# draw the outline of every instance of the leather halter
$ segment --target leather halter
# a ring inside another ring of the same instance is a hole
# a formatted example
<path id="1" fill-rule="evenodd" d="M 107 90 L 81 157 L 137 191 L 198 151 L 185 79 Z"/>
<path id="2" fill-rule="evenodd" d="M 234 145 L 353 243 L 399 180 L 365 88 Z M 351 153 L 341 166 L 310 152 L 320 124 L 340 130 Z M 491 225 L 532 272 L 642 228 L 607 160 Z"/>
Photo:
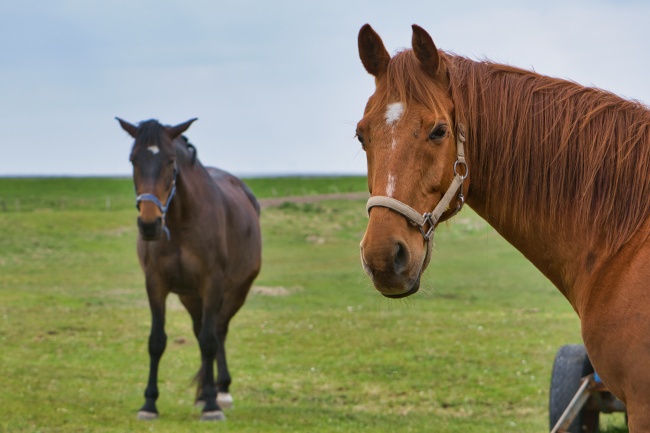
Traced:
<path id="1" fill-rule="evenodd" d="M 152 193 L 144 193 L 136 196 L 136 207 L 139 211 L 140 207 L 140 203 L 143 201 L 148 201 L 153 203 L 157 206 L 160 211 L 162 215 L 162 224 L 163 230 L 166 235 L 168 241 L 170 238 L 170 233 L 165 223 L 166 214 L 170 205 L 171 201 L 175 195 L 176 191 L 176 183 L 178 171 L 176 166 L 174 166 L 174 175 L 173 179 L 171 183 L 171 190 L 164 205 L 156 195 Z"/>
<path id="2" fill-rule="evenodd" d="M 409 222 L 418 227 L 425 241 L 429 244 L 427 250 L 427 255 L 430 248 L 430 242 L 434 229 L 442 216 L 447 210 L 453 198 L 457 196 L 458 202 L 456 209 L 444 219 L 450 218 L 460 211 L 464 203 L 465 199 L 463 192 L 463 184 L 469 173 L 469 170 L 465 159 L 464 148 L 464 144 L 466 140 L 464 126 L 458 123 L 457 134 L 457 159 L 453 166 L 454 178 L 446 192 L 432 212 L 421 214 L 408 205 L 398 200 L 391 197 L 381 196 L 374 196 L 369 199 L 366 206 L 368 215 L 370 217 L 370 208 L 379 206 L 390 209 L 404 216 Z M 463 166 L 462 173 L 458 173 L 458 165 Z"/>

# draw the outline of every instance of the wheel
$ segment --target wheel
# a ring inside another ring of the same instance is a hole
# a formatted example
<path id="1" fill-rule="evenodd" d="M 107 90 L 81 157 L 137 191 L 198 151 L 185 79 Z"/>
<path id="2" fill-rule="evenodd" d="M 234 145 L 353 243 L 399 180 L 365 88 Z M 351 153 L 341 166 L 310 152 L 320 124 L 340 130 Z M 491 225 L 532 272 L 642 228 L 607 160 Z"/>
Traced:
<path id="1" fill-rule="evenodd" d="M 550 389 L 549 401 L 550 429 L 553 428 L 577 392 L 581 384 L 581 378 L 594 372 L 593 368 L 583 345 L 565 345 L 558 350 L 553 366 Z M 589 410 L 584 406 L 572 423 L 567 431 L 571 433 L 594 433 L 598 432 L 599 410 Z"/>

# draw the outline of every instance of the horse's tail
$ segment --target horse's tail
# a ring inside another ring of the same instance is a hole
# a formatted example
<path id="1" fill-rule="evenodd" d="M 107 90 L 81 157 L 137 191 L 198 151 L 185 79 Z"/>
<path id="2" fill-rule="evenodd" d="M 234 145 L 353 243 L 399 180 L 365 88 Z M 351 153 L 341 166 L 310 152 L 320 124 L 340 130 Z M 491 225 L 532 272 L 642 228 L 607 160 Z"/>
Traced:
<path id="1" fill-rule="evenodd" d="M 205 369 L 202 363 L 200 368 L 196 374 L 191 381 L 191 385 L 196 385 L 195 402 L 196 403 L 202 402 L 203 398 L 203 394 L 202 385 L 204 381 L 205 373 Z"/>

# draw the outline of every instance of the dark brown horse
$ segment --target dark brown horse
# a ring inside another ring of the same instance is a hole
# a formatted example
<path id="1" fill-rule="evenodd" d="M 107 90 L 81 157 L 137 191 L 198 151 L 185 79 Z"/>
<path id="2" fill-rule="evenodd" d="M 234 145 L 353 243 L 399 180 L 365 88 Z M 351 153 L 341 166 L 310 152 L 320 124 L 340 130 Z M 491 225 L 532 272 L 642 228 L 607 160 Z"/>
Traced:
<path id="1" fill-rule="evenodd" d="M 453 215 L 466 202 L 524 255 L 563 293 L 580 317 L 584 342 L 592 363 L 609 389 L 627 404 L 630 432 L 650 432 L 650 251 L 650 109 L 601 90 L 486 61 L 478 62 L 438 50 L 427 32 L 413 25 L 412 49 L 390 56 L 377 33 L 367 24 L 360 31 L 358 42 L 362 64 L 375 79 L 376 87 L 356 131 L 368 157 L 368 186 L 372 196 L 368 204 L 369 223 L 361 245 L 362 265 L 378 290 L 389 298 L 407 296 L 418 291 L 421 276 L 431 258 L 430 249 L 435 226 Z M 615 53 L 603 53 L 603 61 L 614 61 Z"/>
<path id="2" fill-rule="evenodd" d="M 166 346 L 165 321 L 165 302 L 169 293 L 176 293 L 192 317 L 194 332 L 199 342 L 202 362 L 198 377 L 197 401 L 204 401 L 202 420 L 217 420 L 225 418 L 221 409 L 232 404 L 229 388 L 231 380 L 226 361 L 225 342 L 230 320 L 243 304 L 250 288 L 261 267 L 261 238 L 259 220 L 259 205 L 251 192 L 241 180 L 217 168 L 206 168 L 197 160 L 195 148 L 182 135 L 196 118 L 173 127 L 163 126 L 153 119 L 135 126 L 118 118 L 121 125 L 135 140 L 130 157 L 139 213 L 137 222 L 140 234 L 137 244 L 138 255 L 145 277 L 152 318 L 151 334 L 149 340 L 150 370 L 148 384 L 145 391 L 145 403 L 138 413 L 140 420 L 158 417 L 156 402 L 159 394 L 157 385 L 158 365 Z M 214 374 L 215 358 L 218 372 L 215 385 Z"/>

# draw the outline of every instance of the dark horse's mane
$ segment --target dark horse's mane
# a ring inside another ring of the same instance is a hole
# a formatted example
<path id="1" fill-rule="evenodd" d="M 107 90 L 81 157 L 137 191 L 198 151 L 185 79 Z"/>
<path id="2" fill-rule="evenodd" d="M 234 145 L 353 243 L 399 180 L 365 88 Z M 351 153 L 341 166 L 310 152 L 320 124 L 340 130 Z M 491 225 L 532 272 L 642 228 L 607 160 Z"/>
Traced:
<path id="1" fill-rule="evenodd" d="M 638 230 L 650 213 L 650 109 L 638 101 L 626 100 L 606 91 L 512 67 L 487 61 L 477 61 L 441 52 L 442 67 L 448 72 L 451 93 L 455 106 L 453 117 L 468 128 L 467 154 L 470 165 L 470 188 L 475 187 L 486 193 L 488 213 L 502 220 L 509 215 L 520 228 L 529 229 L 533 216 L 545 218 L 553 224 L 576 227 L 597 227 L 596 232 L 611 250 L 617 250 Z M 404 102 L 414 100 L 434 110 L 441 89 L 431 85 L 432 80 L 422 69 L 411 50 L 404 50 L 392 58 L 388 71 L 389 93 L 398 95 Z"/>

